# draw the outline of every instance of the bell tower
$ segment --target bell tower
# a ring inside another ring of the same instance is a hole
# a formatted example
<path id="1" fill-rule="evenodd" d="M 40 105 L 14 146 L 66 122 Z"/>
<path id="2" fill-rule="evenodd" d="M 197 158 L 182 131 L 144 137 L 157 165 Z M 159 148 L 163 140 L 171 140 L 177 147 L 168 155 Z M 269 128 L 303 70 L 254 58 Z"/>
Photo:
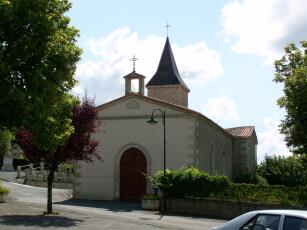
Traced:
<path id="1" fill-rule="evenodd" d="M 163 51 L 160 60 L 156 73 L 154 75 L 147 84 L 146 87 L 148 90 L 148 97 L 150 97 L 166 101 L 170 103 L 176 104 L 181 106 L 188 107 L 188 97 L 189 89 L 180 76 L 177 67 L 175 60 L 168 37 L 167 37 Z"/>
<path id="2" fill-rule="evenodd" d="M 142 95 L 144 95 L 144 82 L 145 76 L 144 76 L 140 74 L 136 73 L 135 68 L 135 63 L 138 59 L 133 55 L 134 56 L 130 59 L 133 63 L 133 70 L 132 72 L 128 74 L 123 77 L 125 80 L 125 95 L 129 94 L 134 93 Z M 133 90 L 132 92 L 132 82 L 133 80 L 137 80 L 138 82 L 138 91 L 134 92 Z"/>

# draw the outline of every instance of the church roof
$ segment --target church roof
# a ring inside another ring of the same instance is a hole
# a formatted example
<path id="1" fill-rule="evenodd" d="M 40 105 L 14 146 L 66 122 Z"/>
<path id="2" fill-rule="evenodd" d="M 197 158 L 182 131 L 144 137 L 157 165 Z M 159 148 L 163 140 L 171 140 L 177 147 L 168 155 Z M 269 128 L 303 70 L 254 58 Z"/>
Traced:
<path id="1" fill-rule="evenodd" d="M 255 129 L 255 127 L 253 126 L 240 126 L 242 127 L 237 127 L 229 128 L 225 129 L 226 131 L 236 138 L 247 138 L 251 137 Z"/>
<path id="2" fill-rule="evenodd" d="M 126 95 L 113 100 L 96 107 L 98 111 L 100 111 L 109 107 L 124 100 L 134 97 L 148 101 L 158 105 L 160 105 L 175 109 L 179 111 L 185 112 L 189 114 L 197 116 L 205 120 L 225 134 L 231 137 L 233 137 L 233 135 L 232 135 L 223 128 L 213 121 L 201 113 L 185 107 L 162 100 L 142 95 L 132 93 L 134 94 L 128 94 Z"/>
<path id="3" fill-rule="evenodd" d="M 189 91 L 189 89 L 180 76 L 177 67 L 173 54 L 169 40 L 169 38 L 167 37 L 163 51 L 160 60 L 156 73 L 154 75 L 147 84 L 146 86 L 152 86 L 171 85 L 181 85 Z"/>
<path id="4" fill-rule="evenodd" d="M 123 78 L 133 79 L 140 78 L 144 78 L 146 77 L 142 75 L 137 73 L 137 72 L 134 71 L 124 76 Z"/>

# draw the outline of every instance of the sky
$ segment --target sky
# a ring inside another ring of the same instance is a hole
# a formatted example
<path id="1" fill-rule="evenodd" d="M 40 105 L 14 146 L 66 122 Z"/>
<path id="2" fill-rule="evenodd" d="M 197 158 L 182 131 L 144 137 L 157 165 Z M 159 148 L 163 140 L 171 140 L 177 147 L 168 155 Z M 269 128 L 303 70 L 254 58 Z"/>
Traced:
<path id="1" fill-rule="evenodd" d="M 277 105 L 276 100 L 283 95 L 283 86 L 272 81 L 274 77 L 274 61 L 282 57 L 284 47 L 291 42 L 299 45 L 299 41 L 306 40 L 307 36 L 307 0 L 299 0 L 166 0 L 145 1 L 137 0 L 114 0 L 110 1 L 92 0 L 88 1 L 80 0 L 72 0 L 73 6 L 67 14 L 71 19 L 71 24 L 80 30 L 78 44 L 83 50 L 81 61 L 77 65 L 76 77 L 79 83 L 73 90 L 74 94 L 82 96 L 86 90 L 89 96 L 94 97 L 97 105 L 104 103 L 124 95 L 124 81 L 122 77 L 132 71 L 132 64 L 130 60 L 134 54 L 138 59 L 136 66 L 136 72 L 146 76 L 146 82 L 153 76 L 157 68 L 167 34 L 165 24 L 170 24 L 168 34 L 180 75 L 191 90 L 189 96 L 189 108 L 202 113 L 212 119 L 222 127 L 226 128 L 247 125 L 255 126 L 258 139 L 258 162 L 262 161 L 265 155 L 291 155 L 279 131 L 279 125 L 286 112 Z"/>

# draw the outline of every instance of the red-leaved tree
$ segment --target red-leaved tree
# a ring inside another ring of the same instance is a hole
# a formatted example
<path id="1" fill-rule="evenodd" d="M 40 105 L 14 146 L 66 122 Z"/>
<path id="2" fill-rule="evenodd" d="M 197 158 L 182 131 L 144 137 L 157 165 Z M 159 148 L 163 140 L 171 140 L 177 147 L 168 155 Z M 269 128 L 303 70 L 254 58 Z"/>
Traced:
<path id="1" fill-rule="evenodd" d="M 87 162 L 91 162 L 95 159 L 100 159 L 100 156 L 97 150 L 98 141 L 93 139 L 91 135 L 96 132 L 97 126 L 96 118 L 97 112 L 94 101 L 85 96 L 80 105 L 74 107 L 72 111 L 72 125 L 74 128 L 74 132 L 66 141 L 64 145 L 57 147 L 56 151 L 52 153 L 47 150 L 41 149 L 32 143 L 32 133 L 24 129 L 17 131 L 16 136 L 20 146 L 23 150 L 25 157 L 29 159 L 30 161 L 35 163 L 44 162 L 48 170 L 48 186 L 47 209 L 47 213 L 52 213 L 52 187 L 54 179 L 54 174 L 59 164 L 74 160 L 81 160 Z"/>

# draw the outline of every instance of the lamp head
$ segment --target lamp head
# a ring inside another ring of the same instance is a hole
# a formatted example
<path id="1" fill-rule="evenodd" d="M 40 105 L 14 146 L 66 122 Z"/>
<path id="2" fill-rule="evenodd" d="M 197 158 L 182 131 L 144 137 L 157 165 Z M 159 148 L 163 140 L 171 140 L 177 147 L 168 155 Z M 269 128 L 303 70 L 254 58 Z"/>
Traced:
<path id="1" fill-rule="evenodd" d="M 159 122 L 156 120 L 155 120 L 154 116 L 151 116 L 149 120 L 146 122 L 149 124 L 155 124 Z"/>

